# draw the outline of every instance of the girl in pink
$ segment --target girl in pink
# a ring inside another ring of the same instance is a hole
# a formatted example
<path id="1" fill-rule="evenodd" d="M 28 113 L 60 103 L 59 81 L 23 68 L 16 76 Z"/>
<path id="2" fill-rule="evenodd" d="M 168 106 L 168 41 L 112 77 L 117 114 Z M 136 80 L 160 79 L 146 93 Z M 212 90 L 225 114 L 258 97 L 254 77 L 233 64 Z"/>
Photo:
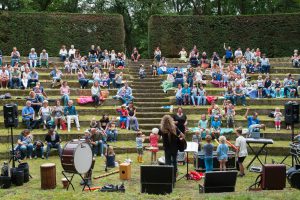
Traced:
<path id="1" fill-rule="evenodd" d="M 281 126 L 281 123 L 282 113 L 281 113 L 279 108 L 277 107 L 276 106 L 274 114 L 275 124 L 275 128 L 276 130 L 280 130 Z"/>
<path id="2" fill-rule="evenodd" d="M 151 163 L 155 163 L 156 161 L 156 154 L 158 151 L 158 146 L 159 134 L 158 136 L 159 129 L 157 128 L 153 128 L 149 138 L 150 142 L 150 147 L 152 147 L 155 149 L 151 149 Z"/>

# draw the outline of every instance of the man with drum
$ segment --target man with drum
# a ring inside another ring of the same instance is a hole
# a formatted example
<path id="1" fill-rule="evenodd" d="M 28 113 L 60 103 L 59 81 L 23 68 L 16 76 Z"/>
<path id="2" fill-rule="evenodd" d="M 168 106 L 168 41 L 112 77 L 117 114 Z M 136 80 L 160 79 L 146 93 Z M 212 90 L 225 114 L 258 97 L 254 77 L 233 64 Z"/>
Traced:
<path id="1" fill-rule="evenodd" d="M 51 149 L 52 148 L 58 149 L 57 150 L 59 154 L 59 156 L 61 156 L 61 152 L 62 152 L 60 143 L 61 141 L 60 137 L 56 131 L 52 128 L 50 129 L 49 129 L 48 133 L 45 138 L 45 140 L 47 144 L 47 148 L 46 157 L 47 160 Z"/>
<path id="2" fill-rule="evenodd" d="M 91 128 L 90 131 L 90 143 L 92 146 L 94 157 L 96 157 L 99 153 L 102 157 L 104 153 L 104 146 L 106 141 L 106 137 L 105 133 L 100 131 L 95 128 Z"/>

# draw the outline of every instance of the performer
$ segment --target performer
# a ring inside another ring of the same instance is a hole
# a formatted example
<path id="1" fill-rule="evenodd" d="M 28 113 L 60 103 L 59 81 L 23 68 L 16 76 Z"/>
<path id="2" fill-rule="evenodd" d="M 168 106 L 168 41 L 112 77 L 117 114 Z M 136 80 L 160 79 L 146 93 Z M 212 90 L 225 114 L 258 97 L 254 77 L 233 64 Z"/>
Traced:
<path id="1" fill-rule="evenodd" d="M 247 149 L 246 139 L 242 136 L 242 128 L 238 128 L 236 131 L 237 138 L 235 143 L 236 149 L 237 147 L 236 154 L 238 158 L 238 164 L 240 173 L 239 176 L 241 177 L 245 176 L 243 162 L 248 154 Z"/>
<path id="2" fill-rule="evenodd" d="M 166 115 L 161 119 L 161 123 L 160 128 L 158 135 L 162 136 L 164 150 L 165 156 L 165 164 L 167 165 L 171 165 L 171 163 L 174 167 L 174 180 L 176 180 L 177 168 L 177 163 L 178 143 L 179 139 L 185 137 L 183 133 L 178 129 L 176 128 L 175 123 L 173 119 L 170 115 Z"/>

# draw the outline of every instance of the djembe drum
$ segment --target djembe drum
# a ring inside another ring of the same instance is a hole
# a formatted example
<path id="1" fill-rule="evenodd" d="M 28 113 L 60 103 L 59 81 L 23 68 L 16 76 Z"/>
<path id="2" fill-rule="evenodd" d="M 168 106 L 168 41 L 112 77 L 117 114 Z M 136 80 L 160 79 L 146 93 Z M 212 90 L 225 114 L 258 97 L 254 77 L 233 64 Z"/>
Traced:
<path id="1" fill-rule="evenodd" d="M 47 190 L 48 189 L 54 189 L 56 186 L 56 165 L 53 163 L 46 163 L 40 166 L 41 178 L 41 189 Z"/>

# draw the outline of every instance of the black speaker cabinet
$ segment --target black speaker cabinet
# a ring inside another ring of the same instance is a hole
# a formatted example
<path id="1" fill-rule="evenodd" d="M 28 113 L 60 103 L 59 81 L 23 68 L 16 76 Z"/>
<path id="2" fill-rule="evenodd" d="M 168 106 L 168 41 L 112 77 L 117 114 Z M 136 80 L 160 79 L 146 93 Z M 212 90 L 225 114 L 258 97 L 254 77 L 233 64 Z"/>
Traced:
<path id="1" fill-rule="evenodd" d="M 289 102 L 285 104 L 285 122 L 289 124 L 296 123 L 300 122 L 299 121 L 299 104 L 296 102 Z"/>
<path id="2" fill-rule="evenodd" d="M 285 188 L 286 182 L 286 166 L 283 164 L 265 164 L 264 166 L 263 164 L 262 175 L 262 181 L 261 186 L 263 190 L 281 190 Z"/>
<path id="3" fill-rule="evenodd" d="M 141 191 L 142 193 L 155 194 L 165 194 L 172 193 L 173 189 L 174 175 L 174 168 L 173 166 L 165 165 L 161 165 L 157 166 L 153 165 L 143 165 L 140 167 L 141 179 Z"/>
<path id="4" fill-rule="evenodd" d="M 236 181 L 237 177 L 237 171 L 212 171 L 214 172 L 209 172 L 205 173 L 204 185 L 199 185 L 199 192 L 202 193 L 213 193 L 230 192 L 234 192 L 235 190 Z"/>
<path id="5" fill-rule="evenodd" d="M 204 153 L 205 152 L 202 151 L 198 152 L 197 157 L 194 157 L 194 166 L 196 170 L 201 171 L 205 171 Z M 227 169 L 230 170 L 234 170 L 236 169 L 235 152 L 229 151 L 228 154 L 228 160 L 226 164 Z M 213 169 L 215 170 L 219 170 L 219 162 L 217 158 L 217 153 L 215 150 L 213 153 Z"/>
<path id="6" fill-rule="evenodd" d="M 3 107 L 4 119 L 4 123 L 6 128 L 11 127 L 16 127 L 14 128 L 18 127 L 18 108 L 17 104 L 5 104 Z"/>

